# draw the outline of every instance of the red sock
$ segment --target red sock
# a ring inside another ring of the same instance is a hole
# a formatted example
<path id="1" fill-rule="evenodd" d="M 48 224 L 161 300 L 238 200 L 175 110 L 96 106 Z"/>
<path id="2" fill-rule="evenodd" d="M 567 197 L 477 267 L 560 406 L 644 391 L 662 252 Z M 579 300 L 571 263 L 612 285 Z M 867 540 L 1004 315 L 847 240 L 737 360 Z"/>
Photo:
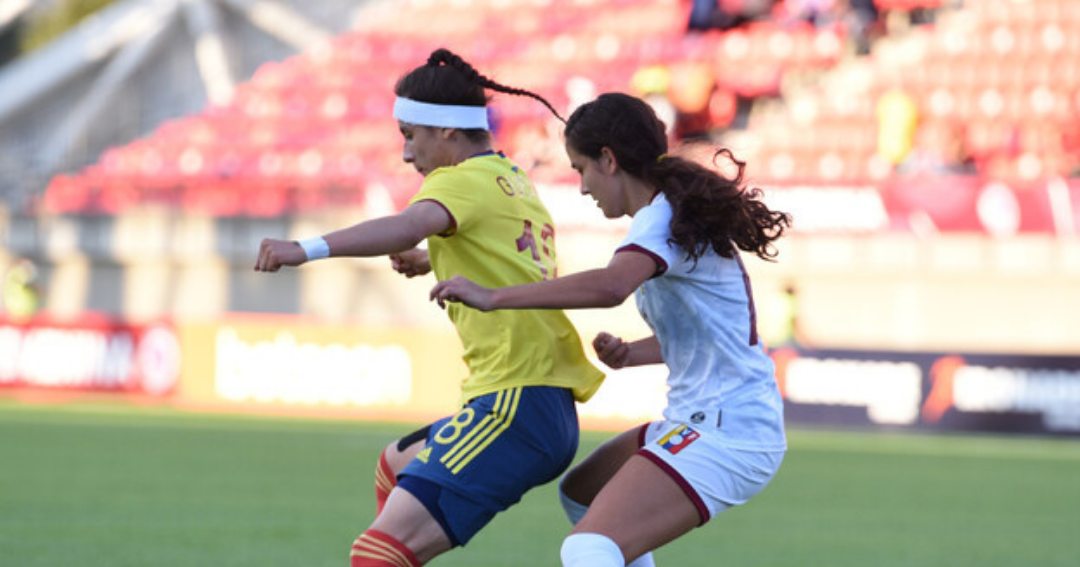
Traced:
<path id="1" fill-rule="evenodd" d="M 385 457 L 385 452 L 380 457 L 375 472 L 375 492 L 377 507 L 377 515 L 380 514 L 390 493 L 397 484 L 397 480 Z"/>
<path id="2" fill-rule="evenodd" d="M 418 567 L 422 565 L 413 552 L 393 537 L 380 531 L 369 529 L 356 539 L 352 547 L 351 556 L 351 567 Z"/>

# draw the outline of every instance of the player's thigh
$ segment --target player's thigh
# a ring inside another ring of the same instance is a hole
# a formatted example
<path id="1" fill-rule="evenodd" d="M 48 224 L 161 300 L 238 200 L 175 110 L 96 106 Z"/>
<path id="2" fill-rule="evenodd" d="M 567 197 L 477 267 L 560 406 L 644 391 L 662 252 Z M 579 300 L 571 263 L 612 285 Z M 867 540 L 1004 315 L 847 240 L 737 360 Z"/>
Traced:
<path id="1" fill-rule="evenodd" d="M 447 420 L 444 419 L 427 425 L 385 446 L 383 453 L 392 472 L 396 475 L 423 449 L 427 442 L 431 430 Z"/>
<path id="2" fill-rule="evenodd" d="M 435 557 L 451 549 L 453 545 L 443 528 L 435 519 L 423 504 L 407 491 L 395 489 L 391 493 L 382 512 L 374 521 L 370 528 L 390 535 L 414 552 L 423 564 Z"/>
<path id="3" fill-rule="evenodd" d="M 676 480 L 655 463 L 639 455 L 635 455 L 626 462 L 597 495 L 583 519 L 574 528 L 572 533 L 597 533 L 605 535 L 617 543 L 629 561 L 678 537 L 697 527 L 701 521 L 699 510 Z"/>
<path id="4" fill-rule="evenodd" d="M 564 476 L 560 484 L 564 493 L 574 501 L 584 505 L 589 505 L 604 486 L 624 464 L 642 445 L 642 426 L 621 433 L 601 444 Z"/>

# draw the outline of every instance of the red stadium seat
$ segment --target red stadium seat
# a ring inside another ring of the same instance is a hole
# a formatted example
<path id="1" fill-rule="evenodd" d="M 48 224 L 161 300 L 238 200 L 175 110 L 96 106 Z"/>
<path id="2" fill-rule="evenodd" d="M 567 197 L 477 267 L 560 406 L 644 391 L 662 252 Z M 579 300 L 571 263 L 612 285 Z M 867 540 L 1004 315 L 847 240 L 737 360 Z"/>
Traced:
<path id="1" fill-rule="evenodd" d="M 46 189 L 43 200 L 43 205 L 49 210 L 61 213 L 76 213 L 85 211 L 89 203 L 89 193 L 86 185 L 90 179 L 89 172 L 84 170 L 80 176 L 57 175 L 53 177 Z"/>

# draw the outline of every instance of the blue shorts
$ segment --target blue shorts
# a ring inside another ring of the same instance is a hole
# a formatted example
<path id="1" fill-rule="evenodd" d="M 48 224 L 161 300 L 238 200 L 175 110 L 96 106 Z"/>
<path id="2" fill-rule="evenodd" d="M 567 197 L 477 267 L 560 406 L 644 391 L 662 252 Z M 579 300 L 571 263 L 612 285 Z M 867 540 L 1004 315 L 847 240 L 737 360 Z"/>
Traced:
<path id="1" fill-rule="evenodd" d="M 518 502 L 529 489 L 556 479 L 571 463 L 578 448 L 579 432 L 575 403 L 571 391 L 561 388 L 537 386 L 513 388 L 481 396 L 472 400 L 455 414 L 437 421 L 429 428 L 426 446 L 400 473 L 398 486 L 416 496 L 441 525 L 455 547 L 464 545 L 499 512 Z"/>

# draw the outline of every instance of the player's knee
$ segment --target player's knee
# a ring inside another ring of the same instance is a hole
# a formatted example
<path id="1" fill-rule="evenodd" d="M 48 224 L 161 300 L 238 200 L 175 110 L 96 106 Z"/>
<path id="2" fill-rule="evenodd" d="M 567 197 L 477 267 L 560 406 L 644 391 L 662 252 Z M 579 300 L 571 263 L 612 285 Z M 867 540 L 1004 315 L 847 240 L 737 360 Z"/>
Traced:
<path id="1" fill-rule="evenodd" d="M 399 453 L 396 448 L 396 442 L 393 442 L 384 447 L 379 456 L 378 463 L 378 467 L 384 467 L 391 468 L 399 459 Z"/>
<path id="2" fill-rule="evenodd" d="M 396 473 L 387 460 L 385 451 L 380 456 L 374 472 L 374 478 L 377 515 L 382 513 L 391 492 L 397 484 Z"/>
<path id="3" fill-rule="evenodd" d="M 388 447 L 379 456 L 376 465 L 376 470 L 377 472 L 381 471 L 383 474 L 396 475 L 397 472 L 394 468 L 392 462 L 395 458 Z"/>
<path id="4" fill-rule="evenodd" d="M 368 529 L 354 541 L 350 556 L 350 567 L 420 567 L 422 564 L 411 550 L 395 538 L 383 532 L 372 529 Z"/>
<path id="5" fill-rule="evenodd" d="M 562 567 L 626 567 L 622 552 L 617 544 L 609 538 L 600 534 L 590 533 L 578 533 L 569 535 L 564 541 L 561 550 Z"/>

